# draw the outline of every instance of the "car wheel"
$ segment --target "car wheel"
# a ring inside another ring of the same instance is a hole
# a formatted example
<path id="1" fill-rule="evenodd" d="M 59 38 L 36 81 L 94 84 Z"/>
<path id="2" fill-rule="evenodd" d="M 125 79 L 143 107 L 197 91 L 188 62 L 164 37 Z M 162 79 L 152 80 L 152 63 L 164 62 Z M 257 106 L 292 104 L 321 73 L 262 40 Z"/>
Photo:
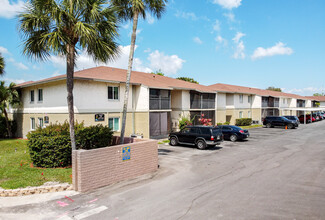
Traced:
<path id="1" fill-rule="evenodd" d="M 237 141 L 238 137 L 235 135 L 231 135 L 230 138 L 231 141 L 233 142 Z"/>
<path id="2" fill-rule="evenodd" d="M 170 143 L 168 143 L 172 146 L 176 146 L 178 143 L 178 141 L 176 137 L 171 137 L 170 139 Z"/>
<path id="3" fill-rule="evenodd" d="M 271 128 L 272 127 L 271 123 L 267 123 L 266 126 L 267 128 Z"/>
<path id="4" fill-rule="evenodd" d="M 206 142 L 202 140 L 198 140 L 196 143 L 197 148 L 201 150 L 205 149 L 207 145 L 206 146 Z"/>
<path id="5" fill-rule="evenodd" d="M 287 127 L 288 129 L 292 129 L 293 127 L 293 125 L 292 124 L 288 124 Z"/>

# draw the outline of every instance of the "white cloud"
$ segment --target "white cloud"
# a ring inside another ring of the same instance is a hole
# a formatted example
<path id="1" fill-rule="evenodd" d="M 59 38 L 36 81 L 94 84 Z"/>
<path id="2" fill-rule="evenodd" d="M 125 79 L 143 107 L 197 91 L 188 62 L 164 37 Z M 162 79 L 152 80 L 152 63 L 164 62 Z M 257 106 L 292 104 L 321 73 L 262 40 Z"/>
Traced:
<path id="1" fill-rule="evenodd" d="M 240 39 L 245 36 L 245 34 L 240 32 L 237 32 L 235 36 L 232 40 L 234 41 L 235 45 L 235 51 L 233 55 L 233 58 L 238 59 L 244 59 L 245 57 L 245 51 L 244 53 L 245 47 L 244 42 Z"/>
<path id="2" fill-rule="evenodd" d="M 149 14 L 147 14 L 146 19 L 148 23 L 149 24 L 153 24 L 155 21 L 154 17 L 153 17 Z"/>
<path id="3" fill-rule="evenodd" d="M 213 25 L 213 30 L 217 32 L 219 32 L 221 29 L 220 25 L 222 24 L 220 22 L 217 18 L 215 22 Z"/>
<path id="4" fill-rule="evenodd" d="M 134 58 L 133 63 L 133 70 L 137 71 L 146 72 L 153 72 L 153 70 L 157 70 L 161 69 L 166 75 L 170 75 L 175 74 L 182 68 L 182 65 L 185 61 L 180 58 L 176 55 L 170 55 L 172 56 L 165 55 L 157 50 L 151 53 L 150 53 L 147 59 L 149 60 L 149 64 L 146 66 L 140 58 Z M 111 62 L 103 63 L 99 62 L 95 62 L 86 52 L 82 51 L 77 58 L 76 65 L 76 70 L 81 70 L 98 66 L 106 66 L 118 68 L 127 69 L 128 67 L 128 61 L 130 48 L 130 44 L 126 46 L 120 46 L 120 56 L 115 60 Z M 65 69 L 66 64 L 65 57 L 53 56 L 50 60 L 54 66 L 60 69 L 53 74 L 57 73 Z M 136 51 L 137 47 L 136 45 L 135 49 Z"/>
<path id="5" fill-rule="evenodd" d="M 4 81 L 9 82 L 13 82 L 17 84 L 19 84 L 25 82 L 25 80 L 23 79 L 16 79 L 8 78 L 4 78 Z"/>
<path id="6" fill-rule="evenodd" d="M 30 68 L 28 67 L 22 63 L 20 62 L 15 62 L 14 65 L 19 69 L 23 70 L 27 70 Z"/>
<path id="7" fill-rule="evenodd" d="M 148 53 L 152 51 L 150 50 L 152 49 L 148 48 L 147 49 L 143 51 L 146 53 Z"/>
<path id="8" fill-rule="evenodd" d="M 281 42 L 278 42 L 275 46 L 268 48 L 259 47 L 256 49 L 251 57 L 253 60 L 269 56 L 282 55 L 290 55 L 293 53 L 293 49 L 289 48 L 290 47 L 285 47 L 285 44 Z"/>
<path id="9" fill-rule="evenodd" d="M 228 13 L 224 13 L 223 15 L 229 20 L 227 21 L 234 22 L 235 22 L 235 17 L 234 13 L 230 12 Z"/>
<path id="10" fill-rule="evenodd" d="M 174 15 L 177 17 L 180 17 L 186 19 L 196 20 L 199 18 L 194 14 L 196 13 L 190 12 L 186 12 L 176 11 L 178 12 Z"/>
<path id="11" fill-rule="evenodd" d="M 240 39 L 245 36 L 245 34 L 240 32 L 237 32 L 235 38 L 234 36 L 233 40 L 235 43 L 239 43 Z"/>
<path id="12" fill-rule="evenodd" d="M 226 46 L 227 46 L 228 42 L 227 40 L 222 37 L 223 36 L 218 35 L 215 39 L 216 42 L 221 45 Z M 219 49 L 219 45 L 215 48 L 218 50 Z"/>
<path id="13" fill-rule="evenodd" d="M 120 26 L 124 29 L 128 29 L 129 28 L 131 23 L 129 21 L 125 24 Z"/>
<path id="14" fill-rule="evenodd" d="M 30 68 L 28 67 L 22 63 L 21 62 L 17 62 L 14 58 L 11 57 L 6 60 L 11 63 L 16 67 L 19 69 L 23 70 L 27 70 Z"/>
<path id="15" fill-rule="evenodd" d="M 243 0 L 213 0 L 213 3 L 216 4 L 217 4 L 223 7 L 223 8 L 231 10 L 232 8 L 236 8 L 240 6 L 241 5 L 241 1 Z"/>
<path id="16" fill-rule="evenodd" d="M 0 11 L 0 17 L 7 18 L 11 18 L 15 17 L 17 13 L 22 11 L 24 6 L 24 2 L 22 1 L 15 2 L 7 0 L 0 0 L 0 6 L 1 4 Z"/>
<path id="17" fill-rule="evenodd" d="M 201 39 L 199 37 L 195 37 L 194 36 L 193 41 L 198 44 L 202 44 L 203 43 Z"/>
<path id="18" fill-rule="evenodd" d="M 164 55 L 164 53 L 160 52 L 157 50 L 156 50 L 149 55 L 148 59 L 150 62 L 150 67 L 154 70 L 161 70 L 164 74 L 169 75 L 173 75 L 177 73 L 182 67 L 185 60 L 181 59 L 176 55 L 167 56 L 169 55 Z"/>
<path id="19" fill-rule="evenodd" d="M 7 48 L 3 47 L 0 46 L 0 53 L 3 54 L 10 54 L 10 53 Z"/>

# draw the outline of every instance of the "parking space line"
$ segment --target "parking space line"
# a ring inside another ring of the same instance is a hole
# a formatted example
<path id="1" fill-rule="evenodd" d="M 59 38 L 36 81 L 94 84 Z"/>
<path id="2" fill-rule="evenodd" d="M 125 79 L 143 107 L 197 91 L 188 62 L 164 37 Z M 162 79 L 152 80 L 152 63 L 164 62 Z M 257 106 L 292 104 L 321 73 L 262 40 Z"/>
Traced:
<path id="1" fill-rule="evenodd" d="M 92 215 L 97 214 L 107 209 L 109 209 L 105 206 L 100 206 L 100 207 L 87 211 L 78 215 L 74 216 L 75 219 L 80 220 L 88 217 Z"/>

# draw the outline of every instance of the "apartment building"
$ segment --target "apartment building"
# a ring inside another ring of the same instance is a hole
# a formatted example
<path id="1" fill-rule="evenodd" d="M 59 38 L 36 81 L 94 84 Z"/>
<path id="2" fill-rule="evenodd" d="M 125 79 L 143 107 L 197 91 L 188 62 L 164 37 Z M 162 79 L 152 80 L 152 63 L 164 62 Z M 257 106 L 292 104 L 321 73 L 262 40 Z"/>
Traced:
<path id="1" fill-rule="evenodd" d="M 312 107 L 312 101 L 310 98 L 293 94 L 280 92 L 247 87 L 219 83 L 209 86 L 209 87 L 217 92 L 218 100 L 217 114 L 218 116 L 217 122 L 223 123 L 226 122 L 230 122 L 230 124 L 235 124 L 236 119 L 243 118 L 252 118 L 253 123 L 261 123 L 266 116 L 271 116 L 294 115 L 299 116 L 303 114 Z"/>
<path id="2" fill-rule="evenodd" d="M 133 134 L 140 135 L 146 138 L 159 138 L 166 137 L 172 129 L 177 129 L 179 119 L 183 116 L 193 117 L 202 113 L 205 113 L 209 117 L 213 118 L 213 124 L 215 121 L 216 95 L 214 91 L 205 86 L 154 74 L 133 71 L 131 77 L 130 89 L 126 125 L 126 136 Z M 93 125 L 100 124 L 107 125 L 112 128 L 116 135 L 120 135 L 121 122 L 125 88 L 126 76 L 126 70 L 108 67 L 97 67 L 75 72 L 74 89 L 74 103 L 75 119 L 79 122 L 83 122 L 87 125 Z M 20 108 L 10 110 L 18 125 L 17 134 L 18 137 L 26 137 L 27 133 L 37 128 L 37 126 L 43 127 L 52 123 L 62 123 L 68 119 L 68 110 L 66 98 L 66 75 L 62 75 L 42 80 L 27 82 L 17 85 L 21 95 L 22 104 Z"/>

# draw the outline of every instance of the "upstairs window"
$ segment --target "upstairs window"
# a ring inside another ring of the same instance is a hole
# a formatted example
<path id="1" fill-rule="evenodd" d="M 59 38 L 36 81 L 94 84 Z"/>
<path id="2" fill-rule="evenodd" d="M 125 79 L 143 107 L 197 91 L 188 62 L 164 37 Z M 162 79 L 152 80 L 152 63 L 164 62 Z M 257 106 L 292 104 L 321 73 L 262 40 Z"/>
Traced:
<path id="1" fill-rule="evenodd" d="M 116 87 L 108 86 L 108 99 L 111 100 L 118 100 L 119 98 L 119 87 Z"/>
<path id="2" fill-rule="evenodd" d="M 248 97 L 248 103 L 251 103 L 252 101 L 252 96 L 250 94 Z"/>
<path id="3" fill-rule="evenodd" d="M 43 89 L 38 89 L 38 102 L 42 102 L 43 100 Z"/>
<path id="4" fill-rule="evenodd" d="M 35 99 L 34 94 L 34 90 L 31 90 L 30 93 L 30 102 L 34 102 Z"/>
<path id="5" fill-rule="evenodd" d="M 240 103 L 243 103 L 243 95 L 241 94 L 240 93 L 239 98 Z"/>

